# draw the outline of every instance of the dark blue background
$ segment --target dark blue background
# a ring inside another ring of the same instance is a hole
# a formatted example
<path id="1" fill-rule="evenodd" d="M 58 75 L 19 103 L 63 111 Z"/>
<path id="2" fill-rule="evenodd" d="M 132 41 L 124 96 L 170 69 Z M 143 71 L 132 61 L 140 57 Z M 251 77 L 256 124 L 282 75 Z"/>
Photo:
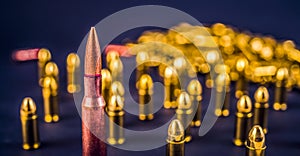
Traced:
<path id="1" fill-rule="evenodd" d="M 271 35 L 280 40 L 291 39 L 298 43 L 300 42 L 300 22 L 299 18 L 300 12 L 300 1 L 289 1 L 269 0 L 263 1 L 257 0 L 247 1 L 217 1 L 213 0 L 203 1 L 198 0 L 192 1 L 166 1 L 118 0 L 103 1 L 99 0 L 82 1 L 68 0 L 61 1 L 47 0 L 31 0 L 21 1 L 12 0 L 1 2 L 0 9 L 1 22 L 0 27 L 1 50 L 0 55 L 0 80 L 1 84 L 0 101 L 0 119 L 1 123 L 0 134 L 0 155 L 81 155 L 81 122 L 76 110 L 75 106 L 72 102 L 72 96 L 65 92 L 65 58 L 69 52 L 76 51 L 82 39 L 91 27 L 107 16 L 120 10 L 139 5 L 152 4 L 169 6 L 186 12 L 205 24 L 220 22 L 237 27 L 241 30 L 246 30 L 265 35 Z M 56 124 L 45 124 L 42 120 L 42 106 L 41 89 L 37 84 L 36 63 L 28 62 L 19 64 L 13 63 L 10 59 L 11 52 L 17 48 L 44 47 L 51 49 L 54 61 L 58 64 L 61 74 L 61 104 L 62 120 Z M 286 113 L 270 111 L 270 133 L 267 137 L 268 155 L 274 156 L 291 155 L 300 155 L 300 119 L 299 93 L 294 91 L 288 95 L 290 108 Z M 239 156 L 244 154 L 244 149 L 233 146 L 231 142 L 232 136 L 234 116 L 232 115 L 228 118 L 220 119 L 210 133 L 202 138 L 197 138 L 191 143 L 186 146 L 186 155 L 230 155 Z M 21 146 L 21 130 L 19 118 L 19 108 L 21 101 L 24 96 L 33 96 L 38 106 L 38 113 L 40 117 L 40 129 L 42 144 L 41 149 L 34 151 L 22 151 Z M 110 155 L 119 155 L 124 154 L 129 155 L 164 155 L 165 149 L 163 147 L 155 150 L 143 152 L 130 152 L 109 148 Z M 128 37 L 134 40 L 139 34 L 133 34 Z"/>

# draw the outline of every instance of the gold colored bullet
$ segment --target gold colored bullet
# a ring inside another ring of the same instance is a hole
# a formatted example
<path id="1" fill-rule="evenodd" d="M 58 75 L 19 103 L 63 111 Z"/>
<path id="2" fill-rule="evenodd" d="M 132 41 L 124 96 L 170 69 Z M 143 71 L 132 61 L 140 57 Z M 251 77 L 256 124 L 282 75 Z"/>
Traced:
<path id="1" fill-rule="evenodd" d="M 199 127 L 201 125 L 202 113 L 202 105 L 201 100 L 202 102 L 202 87 L 200 82 L 196 79 L 192 80 L 191 80 L 187 88 L 188 93 L 190 94 L 190 98 L 193 106 L 197 106 L 197 109 L 194 117 L 191 123 L 191 126 Z"/>
<path id="2" fill-rule="evenodd" d="M 175 119 L 173 120 L 172 120 L 168 128 L 168 136 L 166 140 L 167 141 L 166 150 L 166 156 L 184 156 L 185 154 L 185 146 L 184 148 L 185 141 L 184 132 L 184 128 L 182 124 L 179 120 Z"/>
<path id="3" fill-rule="evenodd" d="M 110 71 L 107 69 L 103 69 L 101 70 L 102 80 L 102 95 L 104 99 L 107 104 L 109 103 L 110 95 L 111 97 L 110 91 L 112 83 L 112 77 Z"/>
<path id="4" fill-rule="evenodd" d="M 178 57 L 176 58 L 175 59 L 173 63 L 174 67 L 175 70 L 176 68 L 177 75 L 180 81 L 180 85 L 181 83 L 184 87 L 186 82 L 184 75 L 188 74 L 187 73 L 187 63 L 184 57 Z"/>
<path id="5" fill-rule="evenodd" d="M 124 103 L 120 96 L 118 95 L 112 95 L 110 99 L 106 110 L 109 117 L 109 135 L 107 139 L 108 143 L 112 145 L 118 144 L 122 144 L 125 142 L 123 125 L 124 123 L 124 116 L 125 112 L 123 111 Z"/>
<path id="6" fill-rule="evenodd" d="M 237 105 L 237 109 L 235 125 L 234 139 L 233 142 L 236 146 L 241 146 L 245 144 L 246 138 L 248 132 L 251 127 L 251 121 L 252 115 L 251 110 L 252 112 L 252 105 L 251 100 L 248 95 L 244 95 L 238 100 Z"/>
<path id="7" fill-rule="evenodd" d="M 106 55 L 106 63 L 107 67 L 110 67 L 110 64 L 113 60 L 120 59 L 119 54 L 117 51 L 109 51 Z"/>
<path id="8" fill-rule="evenodd" d="M 48 123 L 53 122 L 58 122 L 59 120 L 59 108 L 57 96 L 58 92 L 58 85 L 56 81 L 53 77 L 49 76 L 47 76 L 43 79 L 42 92 L 44 104 L 44 121 Z"/>
<path id="9" fill-rule="evenodd" d="M 280 110 L 285 111 L 287 108 L 287 103 L 286 105 L 287 99 L 287 88 L 286 88 L 288 76 L 289 75 L 288 70 L 287 68 L 279 68 L 276 75 L 275 92 L 274 102 L 273 106 L 274 110 Z"/>
<path id="10" fill-rule="evenodd" d="M 45 76 L 45 71 L 44 69 L 47 62 L 51 60 L 51 53 L 48 49 L 42 48 L 41 48 L 38 53 L 38 70 L 39 80 Z"/>
<path id="11" fill-rule="evenodd" d="M 266 145 L 265 144 L 265 135 L 262 128 L 258 125 L 254 125 L 256 126 L 253 126 L 249 133 L 248 138 L 245 144 L 246 148 L 246 156 L 265 156 Z"/>
<path id="12" fill-rule="evenodd" d="M 35 149 L 39 148 L 40 144 L 39 135 L 38 125 L 38 121 L 37 119 L 38 117 L 36 111 L 36 105 L 34 101 L 29 97 L 27 97 L 23 99 L 20 110 L 20 118 L 22 126 L 22 130 L 23 148 L 24 150 L 28 150 Z"/>
<path id="13" fill-rule="evenodd" d="M 137 65 L 136 70 L 136 81 L 138 81 L 141 76 L 142 75 L 147 73 L 148 68 L 146 64 L 146 63 L 149 58 L 149 56 L 147 52 L 143 51 L 139 52 L 138 52 L 136 56 L 136 61 Z"/>
<path id="14" fill-rule="evenodd" d="M 244 75 L 246 67 L 248 66 L 248 61 L 247 59 L 242 57 L 243 58 L 239 58 L 236 63 L 236 70 L 237 70 L 239 74 L 239 78 L 236 83 L 236 87 L 235 96 L 238 100 L 242 95 L 248 94 L 248 81 Z"/>
<path id="15" fill-rule="evenodd" d="M 125 100 L 124 97 L 125 92 L 124 87 L 122 83 L 118 81 L 114 81 L 111 86 L 110 93 L 109 95 L 111 96 L 114 95 L 119 95 L 123 101 Z"/>
<path id="16" fill-rule="evenodd" d="M 178 105 L 176 112 L 177 120 L 178 118 L 186 129 L 185 130 L 185 140 L 186 142 L 190 142 L 192 138 L 190 130 L 190 123 L 192 119 L 190 119 L 191 115 L 192 111 L 193 113 L 192 107 L 192 103 L 190 99 L 190 97 L 188 93 L 183 91 L 178 97 L 176 101 Z"/>
<path id="17" fill-rule="evenodd" d="M 266 134 L 268 129 L 267 128 L 268 116 L 269 102 L 268 104 L 269 98 L 269 94 L 267 88 L 263 86 L 260 86 L 256 91 L 254 97 L 256 102 L 255 102 L 254 106 L 254 110 L 253 125 L 260 125 L 263 129 L 264 133 Z"/>
<path id="18" fill-rule="evenodd" d="M 57 63 L 52 62 L 48 62 L 45 66 L 44 70 L 45 72 L 45 76 L 40 79 L 40 83 L 42 87 L 44 77 L 46 77 L 46 76 L 50 76 L 54 78 L 58 84 L 59 80 L 59 70 L 56 64 Z"/>
<path id="19" fill-rule="evenodd" d="M 143 74 L 140 79 L 137 83 L 137 87 L 139 95 L 139 119 L 142 120 L 151 120 L 154 118 L 153 113 L 153 105 L 152 101 L 153 87 L 153 82 L 151 76 L 147 74 Z"/>
<path id="20" fill-rule="evenodd" d="M 80 60 L 79 56 L 75 53 L 70 53 L 67 57 L 66 63 L 67 75 L 67 91 L 70 93 L 75 93 L 80 91 L 80 85 L 77 79 L 76 80 L 76 76 L 78 76 L 80 71 Z"/>
<path id="21" fill-rule="evenodd" d="M 121 60 L 122 59 L 114 59 L 114 61 L 113 59 L 109 65 L 109 69 L 111 72 L 113 82 L 114 81 L 118 81 L 123 82 L 123 64 Z"/>
<path id="22" fill-rule="evenodd" d="M 220 116 L 225 116 L 223 117 L 229 116 L 230 112 L 230 79 L 229 75 L 225 73 L 226 74 L 219 74 L 216 78 L 216 97 L 215 115 L 219 117 Z M 223 101 L 222 94 L 223 96 L 222 92 L 225 91 L 225 97 L 223 102 L 222 99 Z M 224 106 L 221 106 L 222 105 Z"/>
<path id="23" fill-rule="evenodd" d="M 177 108 L 176 98 L 179 94 L 180 93 L 179 82 L 176 72 L 172 67 L 168 67 L 165 69 L 164 76 L 165 93 L 165 97 L 164 108 L 168 109 L 171 108 Z"/>

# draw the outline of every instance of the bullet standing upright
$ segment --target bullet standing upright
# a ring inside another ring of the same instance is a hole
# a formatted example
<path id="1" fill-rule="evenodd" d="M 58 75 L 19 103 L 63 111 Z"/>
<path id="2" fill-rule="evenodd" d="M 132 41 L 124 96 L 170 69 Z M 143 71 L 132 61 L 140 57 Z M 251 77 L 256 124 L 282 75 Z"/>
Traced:
<path id="1" fill-rule="evenodd" d="M 184 145 L 185 143 L 184 128 L 182 124 L 179 120 L 175 119 L 170 123 L 170 124 L 168 128 L 168 136 L 166 142 L 167 140 L 166 151 L 166 156 L 184 156 L 185 154 L 185 149 Z"/>
<path id="2" fill-rule="evenodd" d="M 165 91 L 165 95 L 164 108 L 168 109 L 171 108 L 177 108 L 177 106 L 176 99 L 180 92 L 179 83 L 178 77 L 177 77 L 175 69 L 174 69 L 171 67 L 166 67 L 164 74 L 164 79 Z"/>
<path id="3" fill-rule="evenodd" d="M 287 68 L 279 68 L 276 75 L 275 91 L 274 100 L 273 108 L 278 111 L 279 110 L 285 111 L 287 108 L 287 88 L 286 88 L 288 76 L 289 73 Z"/>
<path id="4" fill-rule="evenodd" d="M 186 142 L 190 142 L 192 138 L 191 131 L 190 133 L 191 122 L 193 117 L 192 116 L 193 111 L 192 109 L 192 105 L 189 94 L 188 93 L 183 91 L 178 97 L 176 103 L 177 101 L 178 107 L 176 111 L 176 116 L 178 120 L 182 123 L 185 129 L 185 140 Z"/>
<path id="5" fill-rule="evenodd" d="M 139 96 L 139 119 L 142 120 L 151 120 L 154 118 L 153 113 L 153 105 L 152 101 L 153 87 L 153 82 L 151 76 L 147 74 L 143 74 L 137 83 L 137 87 Z"/>
<path id="6" fill-rule="evenodd" d="M 20 118 L 22 126 L 22 130 L 23 148 L 24 150 L 28 150 L 35 149 L 39 148 L 40 144 L 39 135 L 38 125 L 38 121 L 37 119 L 38 117 L 36 111 L 36 105 L 33 100 L 29 97 L 27 97 L 23 99 L 20 110 Z"/>
<path id="7" fill-rule="evenodd" d="M 267 88 L 263 86 L 260 86 L 255 93 L 254 98 L 255 98 L 254 111 L 253 121 L 253 125 L 260 125 L 263 129 L 264 133 L 266 134 L 268 130 L 267 125 L 268 120 L 268 116 L 269 102 L 268 104 L 269 98 L 269 94 Z"/>
<path id="8" fill-rule="evenodd" d="M 115 81 L 123 82 L 123 64 L 120 58 L 116 59 L 115 59 L 111 61 L 109 65 L 109 69 L 111 73 L 112 77 L 112 80 Z"/>
<path id="9" fill-rule="evenodd" d="M 242 95 L 247 95 L 248 93 L 248 81 L 245 76 L 245 74 L 244 76 L 246 68 L 248 65 L 248 60 L 245 58 L 239 58 L 236 63 L 236 70 L 238 71 L 239 75 L 239 77 L 236 83 L 236 87 L 235 96 L 238 100 Z"/>
<path id="10" fill-rule="evenodd" d="M 51 60 L 51 54 L 49 50 L 44 48 L 41 48 L 38 52 L 38 70 L 39 80 L 45 76 L 45 71 L 44 69 L 47 62 Z"/>
<path id="11" fill-rule="evenodd" d="M 57 97 L 58 95 L 58 85 L 56 79 L 51 76 L 47 76 L 43 79 L 42 92 L 44 104 L 44 121 L 48 123 L 53 122 L 58 122 L 59 120 L 59 106 Z"/>
<path id="12" fill-rule="evenodd" d="M 106 110 L 109 117 L 109 134 L 107 139 L 108 143 L 112 145 L 119 144 L 123 144 L 125 140 L 124 135 L 124 131 L 123 127 L 124 121 L 124 116 L 125 112 L 123 111 L 124 103 L 120 96 L 118 95 L 112 95 L 107 106 L 107 108 Z"/>
<path id="13" fill-rule="evenodd" d="M 108 103 L 111 95 L 111 91 L 110 91 L 112 83 L 112 79 L 110 71 L 107 69 L 103 69 L 101 70 L 102 82 L 102 87 L 101 85 L 102 91 L 102 95 L 106 103 Z"/>
<path id="14" fill-rule="evenodd" d="M 238 112 L 236 114 L 235 129 L 234 134 L 234 138 L 233 143 L 237 146 L 243 146 L 246 140 L 246 137 L 252 124 L 251 125 L 252 112 L 251 114 L 252 109 L 252 105 L 251 100 L 248 95 L 244 95 L 238 100 L 237 104 L 237 108 Z"/>
<path id="15" fill-rule="evenodd" d="M 246 148 L 246 156 L 265 156 L 266 145 L 265 144 L 265 135 L 262 129 L 259 125 L 254 125 L 256 126 L 253 126 L 249 133 L 247 140 L 245 144 Z"/>
<path id="16" fill-rule="evenodd" d="M 201 125 L 202 111 L 202 102 L 201 104 L 202 98 L 202 87 L 200 82 L 196 79 L 193 80 L 191 80 L 188 86 L 187 90 L 190 95 L 192 103 L 193 106 L 197 106 L 195 112 L 196 110 L 195 115 L 191 123 L 191 126 L 199 127 Z"/>
<path id="17" fill-rule="evenodd" d="M 216 102 L 215 115 L 218 116 L 225 116 L 223 117 L 229 116 L 230 110 L 230 79 L 229 75 L 225 73 L 226 74 L 219 74 L 216 78 L 216 83 L 215 81 L 216 87 Z M 223 96 L 223 91 L 225 94 L 224 102 L 222 96 Z"/>
<path id="18" fill-rule="evenodd" d="M 80 60 L 79 56 L 75 53 L 70 53 L 67 57 L 66 63 L 67 73 L 67 91 L 70 93 L 75 93 L 80 91 L 80 86 L 78 78 L 75 77 L 79 75 L 80 67 Z"/>
<path id="19" fill-rule="evenodd" d="M 101 70 L 102 66 L 100 48 L 96 31 L 94 27 L 92 27 L 89 33 L 86 46 L 84 70 L 84 97 L 82 101 L 82 154 L 85 156 L 91 156 L 89 155 L 98 156 L 105 156 L 107 153 L 106 144 L 102 141 L 106 138 L 105 135 L 105 103 L 104 99 L 101 94 Z"/>

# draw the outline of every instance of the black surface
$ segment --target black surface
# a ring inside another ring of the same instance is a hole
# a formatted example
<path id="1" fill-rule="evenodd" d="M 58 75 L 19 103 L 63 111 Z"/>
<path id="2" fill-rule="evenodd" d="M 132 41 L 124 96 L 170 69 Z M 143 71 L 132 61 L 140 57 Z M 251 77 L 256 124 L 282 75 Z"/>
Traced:
<path id="1" fill-rule="evenodd" d="M 81 155 L 81 121 L 73 101 L 72 95 L 67 94 L 65 90 L 65 58 L 69 52 L 76 51 L 82 39 L 91 27 L 107 16 L 119 10 L 138 5 L 149 4 L 155 4 L 173 7 L 186 12 L 193 16 L 203 23 L 223 22 L 237 27 L 240 29 L 273 36 L 278 39 L 292 39 L 299 43 L 300 35 L 299 31 L 300 25 L 299 17 L 300 11 L 298 1 L 263 1 L 255 0 L 246 2 L 242 1 L 199 1 L 189 2 L 185 1 L 171 2 L 145 1 L 136 0 L 103 2 L 98 0 L 77 2 L 69 0 L 58 2 L 48 0 L 38 1 L 17 1 L 13 0 L 4 2 L 0 5 L 1 27 L 0 78 L 1 86 L 0 119 L 1 123 L 0 134 L 0 155 Z M 61 73 L 60 78 L 61 82 L 60 103 L 62 116 L 60 123 L 47 124 L 42 121 L 42 104 L 41 89 L 38 85 L 36 63 L 30 62 L 18 64 L 11 62 L 10 55 L 13 50 L 28 47 L 45 47 L 51 50 L 54 61 L 58 64 Z M 278 156 L 287 155 L 296 156 L 300 154 L 300 119 L 299 92 L 294 91 L 288 94 L 288 103 L 289 107 L 286 112 L 280 112 L 270 111 L 269 120 L 270 129 L 267 138 L 267 156 Z M 232 113 L 228 118 L 220 118 L 212 130 L 202 138 L 196 137 L 197 129 L 193 129 L 194 137 L 191 143 L 186 144 L 186 155 L 212 155 L 239 156 L 244 155 L 245 149 L 233 146 L 232 142 L 234 123 L 234 117 Z M 33 151 L 24 151 L 21 147 L 21 127 L 19 119 L 19 106 L 24 96 L 30 96 L 34 98 L 37 104 L 40 124 L 40 132 L 42 145 L 40 149 Z M 109 147 L 109 155 L 165 155 L 165 147 L 149 151 L 139 152 L 125 151 Z M 141 129 L 136 117 L 129 115 L 126 119 L 132 128 Z M 131 34 L 130 37 L 133 41 L 139 34 Z M 166 115 L 166 111 L 160 111 L 161 115 Z M 251 96 L 256 86 L 252 86 Z M 154 122 L 163 122 L 157 118 Z"/>

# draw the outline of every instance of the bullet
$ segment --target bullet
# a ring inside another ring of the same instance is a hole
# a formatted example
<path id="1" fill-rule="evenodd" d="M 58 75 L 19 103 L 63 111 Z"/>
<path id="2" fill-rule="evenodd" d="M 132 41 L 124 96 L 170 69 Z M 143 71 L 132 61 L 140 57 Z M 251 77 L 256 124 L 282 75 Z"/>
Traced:
<path id="1" fill-rule="evenodd" d="M 207 52 L 205 56 L 206 60 L 209 70 L 210 71 L 214 69 L 216 63 L 219 59 L 219 53 L 218 55 L 217 51 L 213 51 L 215 50 Z M 210 72 L 208 72 L 205 76 L 206 79 L 205 82 L 207 88 L 212 88 L 214 85 L 214 81 L 212 81 L 216 78 L 215 77 L 211 77 Z"/>
<path id="2" fill-rule="evenodd" d="M 147 65 L 146 64 L 147 60 L 148 62 L 149 57 L 148 53 L 144 51 L 140 51 L 142 52 L 138 52 L 136 56 L 136 65 L 137 63 L 136 72 L 136 81 L 138 81 L 141 76 L 142 75 L 147 73 L 148 69 Z"/>
<path id="3" fill-rule="evenodd" d="M 253 126 L 249 133 L 247 140 L 245 144 L 246 148 L 246 156 L 265 156 L 266 145 L 265 144 L 265 135 L 262 128 L 258 125 L 254 125 L 256 126 Z"/>
<path id="4" fill-rule="evenodd" d="M 75 53 L 70 53 L 67 57 L 66 63 L 67 75 L 67 89 L 68 93 L 75 93 L 80 91 L 81 90 L 80 85 L 78 80 L 79 79 L 75 77 L 78 76 L 80 71 L 80 60 L 79 56 Z"/>
<path id="5" fill-rule="evenodd" d="M 38 125 L 38 121 L 37 119 L 38 117 L 36 111 L 36 105 L 32 98 L 28 97 L 27 97 L 23 99 L 20 109 L 20 117 L 22 128 L 23 150 L 30 150 L 39 148 L 40 144 L 39 135 Z"/>
<path id="6" fill-rule="evenodd" d="M 239 77 L 236 83 L 236 87 L 235 96 L 238 100 L 242 95 L 247 95 L 248 93 L 248 81 L 245 76 L 245 69 L 248 65 L 248 61 L 247 59 L 242 57 L 243 58 L 239 58 L 236 63 L 236 69 L 239 74 Z"/>
<path id="7" fill-rule="evenodd" d="M 253 125 L 260 125 L 263 129 L 264 133 L 266 134 L 268 130 L 267 128 L 268 116 L 269 102 L 268 104 L 269 98 L 269 94 L 267 88 L 263 86 L 260 86 L 256 91 L 254 96 L 255 100 L 254 108 Z"/>
<path id="8" fill-rule="evenodd" d="M 119 95 L 123 101 L 124 103 L 125 98 L 124 100 L 124 96 L 125 92 L 124 87 L 122 83 L 118 81 L 114 81 L 111 86 L 110 92 L 110 96 L 115 95 Z"/>
<path id="9" fill-rule="evenodd" d="M 107 69 L 103 69 L 101 70 L 102 80 L 102 87 L 101 85 L 102 91 L 102 95 L 104 99 L 107 104 L 109 103 L 109 100 L 111 95 L 110 91 L 112 83 L 112 79 L 110 71 Z"/>
<path id="10" fill-rule="evenodd" d="M 191 113 L 193 112 L 192 107 L 192 102 L 191 102 L 189 94 L 186 92 L 182 91 L 180 95 L 178 97 L 176 102 L 178 103 L 178 107 L 176 111 L 177 120 L 178 118 L 185 128 L 185 140 L 186 142 L 190 142 L 192 138 L 190 130 L 190 124 L 192 120 L 191 117 Z"/>
<path id="11" fill-rule="evenodd" d="M 175 70 L 171 67 L 167 67 L 165 70 L 164 75 L 165 95 L 164 108 L 168 109 L 171 108 L 177 108 L 176 97 L 180 94 L 179 81 Z"/>
<path id="12" fill-rule="evenodd" d="M 153 105 L 152 101 L 153 87 L 153 82 L 151 76 L 147 74 L 143 74 L 140 79 L 137 83 L 137 87 L 139 96 L 139 119 L 142 120 L 151 120 L 154 118 L 153 113 Z"/>
<path id="13" fill-rule="evenodd" d="M 230 79 L 229 75 L 225 73 L 226 74 L 219 74 L 216 78 L 216 97 L 216 102 L 215 115 L 219 117 L 220 116 L 225 116 L 223 117 L 229 116 L 230 112 Z M 224 102 L 222 97 L 223 96 L 222 92 L 225 92 L 225 95 Z"/>
<path id="14" fill-rule="evenodd" d="M 43 79 L 42 92 L 44 104 L 44 121 L 48 123 L 53 122 L 58 122 L 59 120 L 59 108 L 57 96 L 58 94 L 58 85 L 56 81 L 53 77 L 49 76 L 47 76 Z"/>
<path id="15" fill-rule="evenodd" d="M 196 79 L 192 80 L 191 80 L 187 88 L 188 93 L 190 94 L 190 98 L 193 106 L 198 106 L 196 107 L 197 109 L 195 115 L 191 123 L 191 126 L 199 127 L 201 125 L 202 113 L 202 102 L 201 104 L 202 98 L 202 87 L 200 82 Z"/>
<path id="16" fill-rule="evenodd" d="M 109 117 L 109 135 L 107 139 L 108 143 L 112 145 L 119 144 L 123 144 L 125 140 L 124 135 L 124 131 L 123 127 L 124 121 L 124 116 L 125 112 L 123 111 L 124 103 L 120 96 L 118 95 L 112 95 L 107 106 L 107 113 Z"/>
<path id="17" fill-rule="evenodd" d="M 187 73 L 187 63 L 184 57 L 179 57 L 175 58 L 175 59 L 173 63 L 175 70 L 176 68 L 177 75 L 180 80 L 180 84 L 183 86 L 185 86 L 186 82 L 185 76 Z"/>
<path id="18" fill-rule="evenodd" d="M 251 119 L 252 115 L 251 110 L 252 112 L 252 105 L 251 100 L 248 95 L 244 95 L 238 100 L 237 105 L 237 109 L 235 125 L 234 138 L 233 142 L 236 146 L 240 146 L 244 145 L 245 141 L 246 141 L 246 137 L 252 124 L 251 123 Z"/>
<path id="19" fill-rule="evenodd" d="M 42 86 L 44 77 L 48 76 L 53 77 L 56 81 L 58 85 L 59 79 L 59 70 L 56 64 L 57 63 L 51 62 L 49 62 L 45 65 L 44 72 L 45 70 L 44 75 L 45 76 L 40 79 L 40 86 Z"/>
<path id="20" fill-rule="evenodd" d="M 45 69 L 44 71 L 46 63 L 51 60 L 51 54 L 49 50 L 44 48 L 41 48 L 38 52 L 38 73 L 39 77 L 38 81 L 39 80 L 45 76 Z"/>
<path id="21" fill-rule="evenodd" d="M 112 61 L 118 59 L 120 59 L 119 53 L 117 51 L 111 50 L 112 51 L 108 51 L 106 55 L 106 64 L 108 68 L 109 68 Z"/>
<path id="22" fill-rule="evenodd" d="M 273 106 L 274 110 L 278 111 L 280 110 L 285 111 L 287 108 L 287 103 L 286 105 L 287 99 L 287 88 L 286 88 L 288 76 L 289 75 L 288 70 L 287 68 L 279 68 L 276 75 L 275 90 L 274 102 Z"/>
<path id="23" fill-rule="evenodd" d="M 112 60 L 110 64 L 109 69 L 111 72 L 113 82 L 114 81 L 118 81 L 123 82 L 123 64 L 121 60 L 122 59 L 116 59 Z"/>
<path id="24" fill-rule="evenodd" d="M 182 124 L 179 120 L 175 119 L 170 123 L 170 124 L 168 128 L 168 136 L 166 140 L 167 141 L 166 150 L 166 156 L 184 156 L 185 154 L 185 149 L 184 145 L 185 141 L 184 132 L 184 128 Z"/>
<path id="25" fill-rule="evenodd" d="M 97 156 L 105 156 L 107 153 L 106 144 L 102 140 L 106 138 L 105 135 L 105 103 L 104 99 L 101 94 L 101 82 L 102 84 L 101 75 L 102 62 L 101 59 L 101 52 L 96 31 L 94 27 L 92 27 L 89 33 L 87 41 L 85 54 L 84 77 L 84 97 L 82 101 L 82 156 L 88 156 L 92 155 Z"/>

